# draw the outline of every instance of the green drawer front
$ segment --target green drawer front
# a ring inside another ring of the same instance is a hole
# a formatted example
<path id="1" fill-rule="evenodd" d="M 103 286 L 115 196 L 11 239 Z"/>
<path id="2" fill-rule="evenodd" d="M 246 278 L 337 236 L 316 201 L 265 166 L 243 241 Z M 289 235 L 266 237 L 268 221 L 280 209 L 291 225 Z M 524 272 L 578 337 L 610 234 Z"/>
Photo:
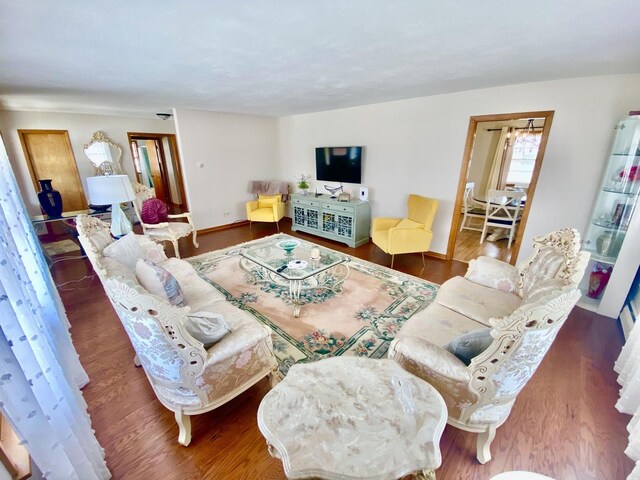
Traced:
<path id="1" fill-rule="evenodd" d="M 319 202 L 311 200 L 307 200 L 296 198 L 292 198 L 292 203 L 308 206 L 318 207 L 319 206 Z"/>
<path id="2" fill-rule="evenodd" d="M 343 205 L 325 204 L 323 209 L 339 212 L 344 212 L 353 214 L 355 212 L 355 208 L 353 206 L 347 205 Z"/>

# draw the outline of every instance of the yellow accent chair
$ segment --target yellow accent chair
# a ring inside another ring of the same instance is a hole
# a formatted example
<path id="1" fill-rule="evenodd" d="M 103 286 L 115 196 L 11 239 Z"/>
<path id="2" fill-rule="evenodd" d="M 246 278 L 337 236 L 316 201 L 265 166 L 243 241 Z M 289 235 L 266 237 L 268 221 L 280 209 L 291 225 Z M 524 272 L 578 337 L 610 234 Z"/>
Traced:
<path id="1" fill-rule="evenodd" d="M 423 265 L 425 265 L 424 254 L 429 249 L 433 234 L 431 229 L 439 203 L 438 200 L 410 194 L 408 200 L 408 213 L 407 218 L 389 218 L 381 217 L 373 219 L 372 234 L 373 243 L 386 253 L 391 254 L 391 268 L 393 268 L 395 254 L 413 253 L 422 252 Z"/>
<path id="2" fill-rule="evenodd" d="M 285 205 L 282 201 L 282 197 L 281 193 L 276 195 L 258 195 L 258 199 L 246 203 L 246 208 L 247 218 L 250 222 L 250 229 L 252 222 L 275 222 L 279 232 L 279 220 L 283 218 L 285 214 Z"/>

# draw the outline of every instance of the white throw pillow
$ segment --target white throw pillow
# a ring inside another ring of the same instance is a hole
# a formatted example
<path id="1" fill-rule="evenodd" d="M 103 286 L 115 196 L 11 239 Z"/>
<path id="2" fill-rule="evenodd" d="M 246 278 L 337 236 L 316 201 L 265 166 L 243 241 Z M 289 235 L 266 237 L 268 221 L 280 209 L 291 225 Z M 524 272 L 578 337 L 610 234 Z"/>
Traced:
<path id="1" fill-rule="evenodd" d="M 133 232 L 128 233 L 128 234 L 105 247 L 103 251 L 103 256 L 112 258 L 124 265 L 132 271 L 136 270 L 136 264 L 140 255 L 140 249 L 139 244 Z"/>
<path id="2" fill-rule="evenodd" d="M 188 314 L 185 328 L 190 335 L 195 339 L 203 343 L 204 347 L 208 348 L 220 340 L 231 331 L 230 327 L 226 323 L 222 315 L 214 313 L 201 311 Z"/>
<path id="3" fill-rule="evenodd" d="M 148 260 L 139 259 L 135 267 L 136 277 L 141 286 L 150 293 L 159 296 L 173 305 L 180 306 L 184 306 L 184 296 L 181 288 L 174 276 L 165 269 Z"/>

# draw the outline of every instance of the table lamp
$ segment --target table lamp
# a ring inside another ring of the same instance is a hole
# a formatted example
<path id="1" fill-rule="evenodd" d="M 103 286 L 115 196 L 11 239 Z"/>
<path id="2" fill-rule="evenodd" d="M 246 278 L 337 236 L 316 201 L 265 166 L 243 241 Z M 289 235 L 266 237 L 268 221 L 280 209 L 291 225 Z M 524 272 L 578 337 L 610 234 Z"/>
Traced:
<path id="1" fill-rule="evenodd" d="M 113 236 L 117 238 L 127 234 L 132 230 L 132 225 L 120 207 L 120 203 L 132 201 L 135 197 L 128 175 L 109 175 L 107 176 L 96 176 L 87 178 L 87 183 L 89 199 L 91 204 L 102 205 L 111 204 L 111 232 Z"/>

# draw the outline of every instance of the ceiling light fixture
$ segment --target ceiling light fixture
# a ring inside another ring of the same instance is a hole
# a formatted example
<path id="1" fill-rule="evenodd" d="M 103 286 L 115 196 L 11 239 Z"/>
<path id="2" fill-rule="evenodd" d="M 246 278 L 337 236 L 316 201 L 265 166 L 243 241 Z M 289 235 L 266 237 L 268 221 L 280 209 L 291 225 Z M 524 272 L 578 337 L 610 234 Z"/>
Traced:
<path id="1" fill-rule="evenodd" d="M 172 114 L 168 113 L 156 113 L 156 114 L 160 119 L 165 120 L 170 119 L 168 118 L 172 117 Z"/>
<path id="2" fill-rule="evenodd" d="M 541 136 L 542 135 L 536 134 L 534 123 L 534 119 L 531 118 L 527 120 L 527 125 L 523 128 L 521 132 L 516 132 L 517 136 L 516 141 L 522 148 L 527 149 L 530 153 L 538 149 L 540 144 Z"/>

